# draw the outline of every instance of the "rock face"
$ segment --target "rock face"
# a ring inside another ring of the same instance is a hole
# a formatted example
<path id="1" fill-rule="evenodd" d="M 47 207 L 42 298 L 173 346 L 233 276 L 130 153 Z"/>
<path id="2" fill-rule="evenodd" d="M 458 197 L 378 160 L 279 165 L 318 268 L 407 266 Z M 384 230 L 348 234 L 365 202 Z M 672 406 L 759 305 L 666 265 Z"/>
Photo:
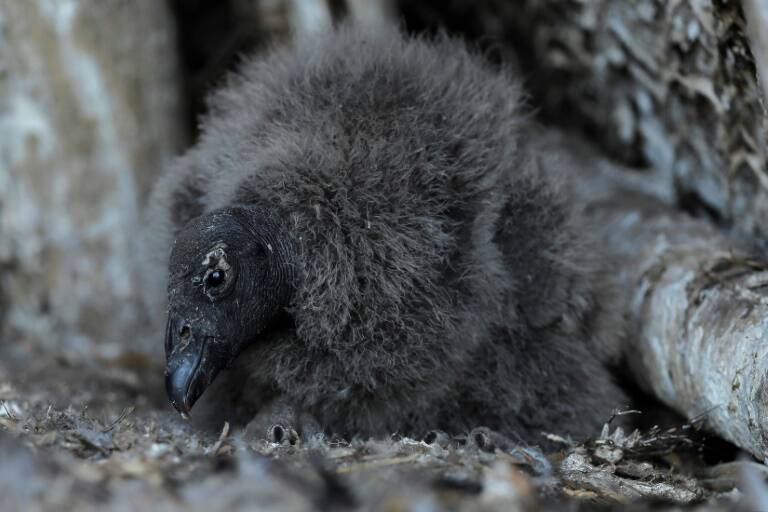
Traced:
<path id="1" fill-rule="evenodd" d="M 49 1 L 0 2 L 0 144 L 0 323 L 3 337 L 34 337 L 46 343 L 63 343 L 69 348 L 85 349 L 91 341 L 139 340 L 142 313 L 136 298 L 136 274 L 142 269 L 134 249 L 140 209 L 153 176 L 180 147 L 183 133 L 178 99 L 173 26 L 163 3 L 150 0 L 131 2 L 91 0 Z"/>
<path id="2" fill-rule="evenodd" d="M 441 1 L 400 2 L 413 28 L 446 24 L 449 28 L 470 35 L 496 51 L 511 47 L 519 50 L 520 59 L 526 69 L 527 84 L 547 118 L 560 125 L 567 124 L 591 132 L 603 148 L 625 163 L 651 165 L 665 171 L 684 199 L 703 205 L 727 224 L 733 224 L 743 232 L 764 237 L 768 232 L 768 186 L 766 140 L 766 116 L 740 2 L 635 0 L 625 2 L 553 0 L 528 0 L 512 3 L 496 0 L 472 4 L 455 0 L 444 5 Z"/>

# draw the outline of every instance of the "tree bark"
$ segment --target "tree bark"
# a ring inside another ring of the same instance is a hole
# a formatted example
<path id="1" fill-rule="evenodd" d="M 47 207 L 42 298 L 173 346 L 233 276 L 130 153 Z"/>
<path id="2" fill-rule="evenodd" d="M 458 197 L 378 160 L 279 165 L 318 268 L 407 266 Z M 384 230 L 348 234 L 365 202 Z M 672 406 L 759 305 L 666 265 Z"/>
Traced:
<path id="1" fill-rule="evenodd" d="M 49 347 L 58 344 L 75 349 L 105 348 L 146 348 L 136 277 L 142 266 L 135 249 L 140 211 L 153 178 L 179 148 L 184 138 L 178 95 L 174 29 L 164 3 L 153 0 L 61 0 L 54 2 L 38 0 L 0 0 L 0 46 L 2 50 L 2 70 L 0 74 L 0 305 L 0 322 L 3 338 L 39 340 Z"/>
<path id="2" fill-rule="evenodd" d="M 759 25 L 753 13 L 765 8 L 765 0 L 743 0 L 751 15 L 745 19 L 740 2 L 708 0 L 642 0 L 612 1 L 536 0 L 467 2 L 463 0 L 399 0 L 412 29 L 441 25 L 477 40 L 496 58 L 507 59 L 505 50 L 513 47 L 524 71 L 522 75 L 542 114 L 551 124 L 571 127 L 591 136 L 611 156 L 627 164 L 662 169 L 685 202 L 707 209 L 724 224 L 765 239 L 768 235 L 768 119 L 756 71 L 763 51 L 766 28 L 762 27 L 762 36 L 747 38 L 747 25 Z"/>
<path id="3" fill-rule="evenodd" d="M 742 0 L 745 17 L 747 21 L 747 32 L 750 42 L 750 48 L 754 57 L 756 67 L 759 80 L 762 86 L 763 94 L 763 106 L 765 107 L 768 100 L 768 0 Z"/>
<path id="4" fill-rule="evenodd" d="M 576 170 L 571 188 L 583 206 L 585 215 L 593 222 L 595 237 L 616 256 L 620 288 L 626 291 L 630 336 L 625 351 L 625 357 L 637 382 L 658 398 L 690 419 L 703 416 L 707 427 L 762 460 L 768 459 L 768 280 L 768 265 L 765 260 L 756 258 L 751 248 L 717 229 L 705 220 L 695 218 L 674 209 L 671 193 L 662 174 L 641 175 L 578 149 L 586 146 L 580 141 L 567 139 L 545 142 L 553 147 L 542 155 L 553 155 L 557 148 L 566 148 L 566 153 L 558 157 L 567 160 L 569 169 Z M 545 163 L 543 168 L 556 168 L 556 162 Z"/>

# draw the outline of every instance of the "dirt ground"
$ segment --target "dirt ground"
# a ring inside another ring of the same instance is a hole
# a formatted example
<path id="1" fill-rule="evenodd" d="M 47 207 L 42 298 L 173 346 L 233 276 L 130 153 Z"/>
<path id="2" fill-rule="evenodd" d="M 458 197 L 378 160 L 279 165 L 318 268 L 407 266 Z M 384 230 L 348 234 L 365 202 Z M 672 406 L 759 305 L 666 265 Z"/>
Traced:
<path id="1" fill-rule="evenodd" d="M 461 439 L 436 433 L 423 440 L 398 438 L 371 440 L 306 439 L 293 445 L 248 438 L 227 424 L 214 432 L 201 432 L 172 412 L 163 395 L 161 362 L 139 355 L 107 359 L 37 350 L 9 342 L 0 345 L 0 510 L 346 510 L 609 510 L 627 507 L 636 510 L 720 510 L 739 506 L 746 510 L 757 510 L 765 503 L 764 466 L 751 462 L 704 463 L 701 455 L 707 441 L 692 428 L 654 429 L 629 436 L 608 428 L 584 444 L 576 445 L 560 439 L 563 449 L 544 458 L 537 450 L 507 445 L 480 429 Z"/>

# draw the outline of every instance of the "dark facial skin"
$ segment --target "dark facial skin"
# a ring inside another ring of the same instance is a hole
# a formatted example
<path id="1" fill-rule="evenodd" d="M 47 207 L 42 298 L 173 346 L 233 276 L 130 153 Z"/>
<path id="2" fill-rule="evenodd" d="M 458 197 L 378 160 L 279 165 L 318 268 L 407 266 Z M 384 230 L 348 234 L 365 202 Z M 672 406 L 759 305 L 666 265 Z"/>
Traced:
<path id="1" fill-rule="evenodd" d="M 178 235 L 171 252 L 168 294 L 169 302 L 165 342 L 166 358 L 166 389 L 172 405 L 183 415 L 187 415 L 197 400 L 214 380 L 220 370 L 228 366 L 246 346 L 257 341 L 259 336 L 289 304 L 293 288 L 295 251 L 288 233 L 274 213 L 264 209 L 247 207 L 234 207 L 214 211 L 191 221 Z"/>

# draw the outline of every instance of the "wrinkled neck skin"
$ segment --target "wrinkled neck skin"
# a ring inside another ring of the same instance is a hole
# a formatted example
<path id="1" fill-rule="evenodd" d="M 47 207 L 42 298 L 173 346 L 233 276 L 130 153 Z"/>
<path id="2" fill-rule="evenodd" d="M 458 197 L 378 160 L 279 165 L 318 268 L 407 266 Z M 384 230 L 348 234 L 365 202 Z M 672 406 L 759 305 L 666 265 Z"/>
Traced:
<path id="1" fill-rule="evenodd" d="M 246 337 L 242 340 L 241 351 L 256 343 L 261 343 L 268 333 L 277 326 L 285 323 L 285 319 L 292 304 L 300 275 L 300 265 L 299 246 L 294 234 L 288 228 L 285 214 L 276 208 L 251 205 L 237 205 L 224 210 L 230 215 L 244 228 L 243 235 L 246 239 L 237 241 L 243 249 L 240 261 L 243 265 L 258 265 L 260 260 L 248 258 L 253 252 L 264 251 L 270 263 L 266 267 L 270 273 L 249 283 L 249 289 L 241 290 L 245 293 L 240 298 L 243 313 L 259 318 L 262 314 L 258 306 L 278 306 L 269 317 L 261 319 L 258 332 L 245 332 Z"/>
<path id="2" fill-rule="evenodd" d="M 299 247 L 293 233 L 289 230 L 283 214 L 278 209 L 252 205 L 238 205 L 223 210 L 228 213 L 244 227 L 249 239 L 241 241 L 244 247 L 253 246 L 258 246 L 266 248 L 273 263 L 271 267 L 277 273 L 273 277 L 278 286 L 274 291 L 277 301 L 286 307 L 291 303 L 296 289 L 299 272 Z"/>

